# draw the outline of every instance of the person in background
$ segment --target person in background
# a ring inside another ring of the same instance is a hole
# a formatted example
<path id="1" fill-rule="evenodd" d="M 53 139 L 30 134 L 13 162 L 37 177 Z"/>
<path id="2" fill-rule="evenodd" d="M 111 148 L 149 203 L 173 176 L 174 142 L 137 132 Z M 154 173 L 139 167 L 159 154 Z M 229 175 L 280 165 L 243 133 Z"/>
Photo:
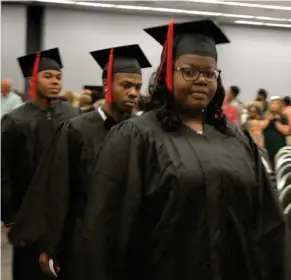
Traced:
<path id="1" fill-rule="evenodd" d="M 84 85 L 82 94 L 90 95 L 91 97 L 92 103 L 94 106 L 95 102 L 96 102 L 101 99 L 104 99 L 104 91 L 103 86 L 97 85 L 98 86 L 90 85 Z"/>
<path id="2" fill-rule="evenodd" d="M 227 102 L 233 106 L 235 106 L 237 108 L 238 116 L 238 121 L 240 124 L 240 120 L 243 108 L 244 108 L 244 104 L 240 101 L 238 97 L 240 92 L 240 91 L 239 87 L 235 86 L 231 86 L 227 92 L 226 95 Z"/>
<path id="3" fill-rule="evenodd" d="M 243 133 L 237 126 L 229 125 L 221 111 L 224 95 L 220 75 L 221 71 L 217 69 L 217 55 L 216 44 L 229 42 L 220 28 L 212 20 L 203 20 L 198 22 L 176 23 L 172 20 L 168 26 L 149 28 L 144 30 L 164 46 L 156 87 L 151 100 L 156 104 L 155 109 L 138 117 L 127 120 L 112 128 L 95 163 L 94 174 L 89 191 L 83 237 L 83 259 L 81 279 L 92 280 L 136 280 L 215 280 L 268 280 L 281 279 L 284 271 L 283 255 L 285 222 L 259 157 L 256 146 L 247 132 Z"/>
<path id="4" fill-rule="evenodd" d="M 70 103 L 73 107 L 79 107 L 79 98 L 80 94 L 78 94 L 78 93 L 71 90 L 68 90 L 61 92 L 59 96 L 61 98 L 65 98 L 63 99 Z"/>
<path id="5" fill-rule="evenodd" d="M 283 99 L 283 114 L 285 114 L 288 118 L 288 122 L 290 129 L 290 134 L 288 137 L 287 135 L 286 142 L 287 140 L 287 145 L 291 145 L 291 99 L 289 96 L 285 96 Z"/>
<path id="6" fill-rule="evenodd" d="M 110 129 L 118 123 L 131 117 L 136 106 L 142 85 L 142 68 L 152 67 L 139 45 L 129 45 L 91 52 L 92 56 L 103 70 L 102 78 L 106 95 L 106 103 L 98 109 L 68 121 L 59 128 L 42 161 L 22 205 L 19 215 L 10 232 L 10 238 L 16 243 L 22 242 L 33 245 L 41 250 L 40 263 L 45 274 L 51 274 L 49 266 L 49 258 L 54 259 L 60 279 L 77 280 L 84 279 L 82 275 L 74 273 L 81 265 L 83 255 L 77 253 L 79 248 L 79 239 L 82 232 L 84 210 L 88 199 L 87 186 L 93 171 L 94 162 Z"/>
<path id="7" fill-rule="evenodd" d="M 19 95 L 12 91 L 12 82 L 10 79 L 4 78 L 6 79 L 1 80 L 1 118 L 5 115 L 11 112 L 15 109 L 19 107 L 23 102 Z"/>
<path id="8" fill-rule="evenodd" d="M 247 106 L 248 113 L 248 117 L 246 123 L 242 125 L 248 130 L 254 141 L 258 146 L 259 148 L 263 149 L 264 147 L 264 137 L 262 131 L 261 116 L 262 106 L 260 102 L 254 101 L 256 102 L 253 102 Z"/>
<path id="9" fill-rule="evenodd" d="M 13 89 L 13 93 L 14 92 L 21 98 L 22 102 L 25 102 L 27 99 L 27 95 L 25 95 L 22 91 L 15 89 Z"/>
<path id="10" fill-rule="evenodd" d="M 9 113 L 3 116 L 1 123 L 1 134 L 2 138 L 1 157 L 1 181 L 6 183 L 2 186 L 1 191 L 5 196 L 5 207 L 1 212 L 1 219 L 4 223 L 5 227 L 10 230 L 18 214 L 23 201 L 34 174 L 38 167 L 43 154 L 51 141 L 56 130 L 60 123 L 64 121 L 79 115 L 80 111 L 69 104 L 58 100 L 58 96 L 62 87 L 62 65 L 58 49 L 50 49 L 37 54 L 33 54 L 18 58 L 19 63 L 24 77 L 29 79 L 30 89 L 29 96 L 30 100 Z M 39 256 L 39 251 L 30 246 L 20 247 L 20 243 L 13 243 L 13 280 L 41 280 L 45 278 L 40 268 L 38 260 Z"/>
<path id="11" fill-rule="evenodd" d="M 96 108 L 92 103 L 92 96 L 88 94 L 81 94 L 79 98 L 79 106 L 81 110 L 83 113 L 87 113 L 95 110 Z"/>
<path id="12" fill-rule="evenodd" d="M 268 100 L 267 102 L 268 95 L 267 91 L 264 89 L 259 89 L 257 93 L 256 101 L 257 101 L 261 102 L 262 106 L 262 116 L 263 118 L 265 114 L 268 110 Z"/>
<path id="13" fill-rule="evenodd" d="M 227 117 L 228 120 L 232 123 L 236 125 L 239 123 L 239 115 L 238 108 L 231 103 L 229 97 L 228 99 L 227 96 L 224 99 L 224 101 L 222 107 L 223 112 Z"/>
<path id="14" fill-rule="evenodd" d="M 269 109 L 266 113 L 265 118 L 262 122 L 261 120 L 264 137 L 265 147 L 269 154 L 272 164 L 274 164 L 274 159 L 276 154 L 282 147 L 286 146 L 286 136 L 290 135 L 290 128 L 288 124 L 288 118 L 284 115 L 283 110 L 283 106 L 281 98 L 278 96 L 271 96 L 269 103 Z"/>

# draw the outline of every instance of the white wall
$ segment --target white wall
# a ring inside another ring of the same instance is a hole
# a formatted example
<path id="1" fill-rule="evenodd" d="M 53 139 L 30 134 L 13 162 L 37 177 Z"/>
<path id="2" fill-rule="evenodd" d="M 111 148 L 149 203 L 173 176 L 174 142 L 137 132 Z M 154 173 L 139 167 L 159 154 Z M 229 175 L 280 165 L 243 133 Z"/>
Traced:
<path id="1" fill-rule="evenodd" d="M 13 88 L 21 90 L 24 90 L 24 79 L 17 60 L 17 57 L 25 55 L 26 43 L 26 10 L 24 5 L 11 5 L 3 4 L 1 7 L 1 78 L 5 78 L 7 77 L 13 79 Z"/>
<path id="2" fill-rule="evenodd" d="M 154 66 L 158 65 L 160 56 L 161 46 L 141 30 L 146 27 L 167 23 L 170 18 L 151 16 L 138 16 L 122 14 L 111 14 L 89 11 L 48 8 L 45 17 L 45 35 L 44 44 L 45 48 L 60 47 L 63 62 L 65 66 L 64 77 L 64 88 L 80 91 L 83 84 L 101 84 L 101 70 L 89 53 L 90 51 L 125 44 L 139 44 Z M 219 67 L 223 72 L 223 79 L 225 86 L 236 85 L 240 86 L 242 90 L 241 99 L 245 101 L 252 99 L 257 89 L 263 87 L 269 90 L 270 94 L 277 95 L 290 95 L 291 85 L 291 32 L 277 29 L 264 29 L 235 26 L 223 26 L 224 30 L 231 40 L 232 44 L 219 47 Z M 144 70 L 144 83 L 147 87 L 148 79 L 153 69 Z"/>

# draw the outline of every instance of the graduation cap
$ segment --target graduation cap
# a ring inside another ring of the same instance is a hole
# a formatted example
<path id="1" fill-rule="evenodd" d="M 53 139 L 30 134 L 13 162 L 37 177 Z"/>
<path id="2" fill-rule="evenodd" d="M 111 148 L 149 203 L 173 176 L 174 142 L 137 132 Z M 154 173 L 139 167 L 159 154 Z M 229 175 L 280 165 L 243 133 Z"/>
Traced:
<path id="1" fill-rule="evenodd" d="M 99 100 L 104 98 L 103 90 L 103 86 L 89 85 L 84 85 L 83 88 L 85 90 L 90 90 L 91 92 L 92 103 L 94 103 Z"/>
<path id="2" fill-rule="evenodd" d="M 164 64 L 166 64 L 166 75 L 165 79 L 168 89 L 172 92 L 173 84 L 172 80 L 173 64 L 173 58 L 183 54 L 193 54 L 205 56 L 209 56 L 217 60 L 216 44 L 228 43 L 230 42 L 226 36 L 218 26 L 211 20 L 205 20 L 180 23 L 176 23 L 172 19 L 168 25 L 167 25 L 144 29 L 144 31 L 154 38 L 159 43 L 164 46 L 160 68 L 157 77 L 159 77 Z"/>
<path id="3" fill-rule="evenodd" d="M 32 77 L 32 83 L 29 94 L 29 99 L 34 99 L 36 95 L 36 77 L 39 72 L 47 70 L 55 70 L 59 71 L 63 68 L 58 48 L 51 49 L 35 53 L 24 56 L 18 58 L 18 61 L 23 74 L 24 78 Z"/>
<path id="4" fill-rule="evenodd" d="M 146 68 L 151 67 L 151 65 L 147 58 L 137 43 L 133 45 L 122 46 L 100 50 L 91 52 L 91 54 L 95 60 L 103 70 L 102 78 L 104 79 L 107 78 L 108 85 L 106 97 L 106 102 L 111 104 L 112 100 L 112 82 L 113 74 L 118 73 L 134 73 L 141 74 L 141 68 Z"/>

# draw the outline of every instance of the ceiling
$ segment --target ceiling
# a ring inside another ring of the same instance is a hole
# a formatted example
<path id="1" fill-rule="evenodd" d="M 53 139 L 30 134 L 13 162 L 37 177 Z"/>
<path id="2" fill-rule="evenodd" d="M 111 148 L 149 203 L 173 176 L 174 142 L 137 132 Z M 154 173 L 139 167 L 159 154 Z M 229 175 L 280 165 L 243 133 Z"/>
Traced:
<path id="1" fill-rule="evenodd" d="M 93 9 L 107 11 L 127 13 L 159 15 L 170 15 L 188 18 L 191 17 L 203 17 L 212 18 L 221 23 L 225 23 L 249 25 L 256 25 L 269 27 L 286 28 L 291 28 L 291 0 L 287 1 L 248 1 L 244 0 L 236 1 L 204 0 L 172 1 L 105 1 L 59 0 L 38 0 L 36 1 L 20 1 L 23 2 L 41 2 L 50 5 L 56 5 L 69 6 L 74 8 Z M 8 2 L 17 2 L 12 0 Z"/>

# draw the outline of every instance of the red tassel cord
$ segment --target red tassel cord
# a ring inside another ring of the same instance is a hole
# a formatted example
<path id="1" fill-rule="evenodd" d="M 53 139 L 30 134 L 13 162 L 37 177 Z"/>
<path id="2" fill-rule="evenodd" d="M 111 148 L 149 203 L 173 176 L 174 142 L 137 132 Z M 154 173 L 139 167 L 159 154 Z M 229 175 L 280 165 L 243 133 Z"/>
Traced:
<path id="1" fill-rule="evenodd" d="M 31 84 L 29 92 L 29 97 L 28 95 L 29 100 L 34 100 L 36 98 L 37 90 L 37 76 L 39 67 L 40 59 L 40 52 L 37 52 L 35 59 L 33 68 Z"/>
<path id="2" fill-rule="evenodd" d="M 166 59 L 166 78 L 165 76 L 166 85 L 169 91 L 172 91 L 173 87 L 173 50 L 174 30 L 174 25 L 175 21 L 173 20 L 171 20 L 168 26 L 167 40 Z"/>
<path id="3" fill-rule="evenodd" d="M 108 104 L 112 103 L 113 99 L 113 92 L 112 88 L 113 76 L 113 64 L 114 58 L 113 49 L 111 49 L 110 52 L 107 69 L 107 88 L 106 99 L 106 103 Z"/>

